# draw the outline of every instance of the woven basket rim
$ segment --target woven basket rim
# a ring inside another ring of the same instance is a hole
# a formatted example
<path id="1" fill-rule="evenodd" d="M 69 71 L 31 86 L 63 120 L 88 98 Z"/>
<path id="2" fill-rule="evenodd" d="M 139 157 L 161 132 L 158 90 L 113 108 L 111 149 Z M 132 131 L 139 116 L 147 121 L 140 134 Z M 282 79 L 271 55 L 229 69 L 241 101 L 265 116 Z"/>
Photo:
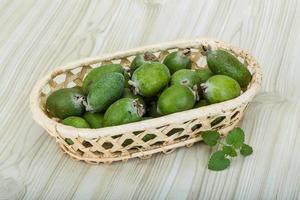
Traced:
<path id="1" fill-rule="evenodd" d="M 54 130 L 64 137 L 76 138 L 78 137 L 90 139 L 110 135 L 112 136 L 129 132 L 139 131 L 156 127 L 161 127 L 170 124 L 179 124 L 192 119 L 216 114 L 223 110 L 234 109 L 237 104 L 245 104 L 251 100 L 259 90 L 261 86 L 262 75 L 259 65 L 254 57 L 244 50 L 219 40 L 204 38 L 196 38 L 194 39 L 173 41 L 151 45 L 144 46 L 114 53 L 105 54 L 95 57 L 86 58 L 58 67 L 38 81 L 32 90 L 30 97 L 30 107 L 34 120 L 44 127 L 53 127 Z M 253 82 L 247 90 L 239 96 L 231 100 L 198 108 L 193 109 L 172 114 L 152 119 L 126 124 L 115 126 L 96 129 L 76 128 L 59 123 L 47 116 L 43 111 L 39 105 L 41 91 L 43 86 L 48 83 L 49 80 L 58 75 L 66 71 L 74 69 L 85 65 L 97 63 L 101 61 L 114 59 L 145 52 L 150 50 L 155 51 L 161 50 L 162 46 L 165 49 L 177 47 L 178 48 L 188 46 L 195 46 L 206 43 L 214 43 L 218 45 L 240 51 L 242 51 L 248 55 L 256 66 L 252 65 L 250 66 L 253 71 Z"/>

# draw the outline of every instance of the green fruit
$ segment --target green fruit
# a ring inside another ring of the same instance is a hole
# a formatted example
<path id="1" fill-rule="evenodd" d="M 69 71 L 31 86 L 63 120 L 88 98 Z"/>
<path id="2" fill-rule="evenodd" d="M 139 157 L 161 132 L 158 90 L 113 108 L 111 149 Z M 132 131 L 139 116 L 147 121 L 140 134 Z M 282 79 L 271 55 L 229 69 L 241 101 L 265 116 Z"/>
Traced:
<path id="1" fill-rule="evenodd" d="M 194 86 L 200 84 L 200 79 L 195 71 L 190 70 L 186 69 L 182 69 L 177 71 L 172 75 L 171 80 L 171 85 L 179 84 L 182 85 L 187 86 L 191 88 L 194 88 Z"/>
<path id="2" fill-rule="evenodd" d="M 213 51 L 208 51 L 207 56 L 207 60 L 208 66 L 211 71 L 216 74 L 226 75 L 229 76 L 237 81 L 240 85 L 243 88 L 247 87 L 252 78 L 251 74 L 244 64 L 240 62 L 237 58 L 230 53 L 224 50 L 217 50 Z"/>
<path id="3" fill-rule="evenodd" d="M 125 87 L 122 98 L 127 98 L 138 99 L 139 103 L 143 105 L 144 107 L 145 110 L 146 108 L 146 104 L 143 98 L 139 95 L 137 95 L 133 94 L 133 93 L 130 89 L 126 88 Z"/>
<path id="4" fill-rule="evenodd" d="M 63 120 L 62 119 L 62 123 L 65 125 L 72 126 L 78 128 L 90 128 L 89 124 L 86 121 L 86 120 L 80 117 L 75 116 L 71 116 L 67 118 Z"/>
<path id="5" fill-rule="evenodd" d="M 134 71 L 145 63 L 149 62 L 150 61 L 157 61 L 156 57 L 153 53 L 149 52 L 145 52 L 144 54 L 140 54 L 136 56 L 132 62 L 130 67 L 132 72 Z"/>
<path id="6" fill-rule="evenodd" d="M 191 89 L 185 86 L 179 85 L 174 85 L 170 87 L 163 91 L 159 98 L 158 102 L 158 106 L 159 110 L 162 114 L 169 114 L 186 110 L 193 108 L 194 105 L 196 100 L 194 95 Z"/>
<path id="7" fill-rule="evenodd" d="M 104 115 L 99 113 L 85 112 L 83 116 L 83 118 L 87 121 L 91 128 L 99 128 L 103 127 L 103 121 Z"/>
<path id="8" fill-rule="evenodd" d="M 209 68 L 201 68 L 203 69 L 198 69 L 195 71 L 198 76 L 200 79 L 200 83 L 203 83 L 207 81 L 210 77 L 214 75 Z"/>
<path id="9" fill-rule="evenodd" d="M 155 102 L 151 102 L 149 107 L 148 110 L 148 116 L 153 117 L 153 118 L 162 116 L 162 115 L 159 111 L 157 105 L 157 103 Z"/>
<path id="10" fill-rule="evenodd" d="M 84 107 L 82 103 L 84 101 L 85 97 L 83 92 L 81 88 L 77 86 L 78 87 L 60 89 L 50 94 L 46 101 L 46 107 L 47 109 L 52 115 L 61 119 L 63 119 L 70 116 L 80 116 L 84 111 Z"/>
<path id="11" fill-rule="evenodd" d="M 107 110 L 104 115 L 104 126 L 112 126 L 119 125 L 132 122 L 140 121 L 145 112 L 142 105 L 136 100 L 129 98 L 122 98 L 111 105 Z"/>
<path id="12" fill-rule="evenodd" d="M 120 98 L 123 94 L 124 86 L 124 78 L 122 74 L 118 73 L 109 73 L 103 75 L 95 82 L 91 85 L 87 98 L 87 103 L 86 110 L 89 111 L 95 112 L 99 112 L 103 111 L 114 102 Z"/>
<path id="13" fill-rule="evenodd" d="M 200 100 L 200 101 L 196 103 L 194 107 L 197 108 L 209 105 L 208 101 L 204 99 Z"/>
<path id="14" fill-rule="evenodd" d="M 170 73 L 167 67 L 164 65 L 158 62 L 155 62 L 151 63 L 146 63 L 141 66 L 136 70 L 134 72 L 132 76 L 132 80 L 131 83 L 135 88 L 136 92 L 145 97 L 150 97 L 154 96 L 162 90 L 168 84 L 170 77 Z"/>
<path id="15" fill-rule="evenodd" d="M 106 64 L 108 65 L 103 65 L 94 69 L 89 72 L 85 78 L 84 78 L 82 87 L 84 92 L 87 93 L 88 93 L 90 86 L 95 82 L 104 74 L 115 72 L 123 74 L 124 72 L 124 68 L 119 64 Z"/>
<path id="16" fill-rule="evenodd" d="M 172 74 L 181 69 L 191 69 L 192 64 L 191 60 L 185 53 L 180 51 L 181 52 L 173 52 L 166 56 L 166 57 L 163 62 L 169 69 L 171 73 Z"/>
<path id="17" fill-rule="evenodd" d="M 221 102 L 232 99 L 240 95 L 241 89 L 237 81 L 236 81 L 228 76 L 222 75 L 216 75 L 209 78 L 204 84 L 200 84 L 203 89 L 203 94 L 205 99 L 211 104 Z"/>

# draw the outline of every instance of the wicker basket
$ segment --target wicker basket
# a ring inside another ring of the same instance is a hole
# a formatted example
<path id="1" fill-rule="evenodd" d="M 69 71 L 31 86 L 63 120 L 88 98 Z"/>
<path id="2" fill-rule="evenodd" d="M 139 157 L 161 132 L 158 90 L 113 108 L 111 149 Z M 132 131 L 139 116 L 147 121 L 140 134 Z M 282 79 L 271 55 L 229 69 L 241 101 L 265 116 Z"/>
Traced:
<path id="1" fill-rule="evenodd" d="M 223 42 L 213 40 L 197 38 L 192 40 L 176 41 L 133 49 L 112 54 L 105 55 L 94 58 L 89 58 L 78 61 L 56 69 L 38 82 L 31 93 L 31 108 L 33 117 L 51 136 L 55 137 L 63 151 L 70 155 L 73 159 L 85 161 L 89 163 L 109 163 L 114 161 L 125 160 L 136 157 L 144 158 L 148 158 L 153 154 L 159 152 L 168 153 L 179 147 L 186 146 L 188 147 L 201 140 L 201 131 L 210 130 L 217 130 L 224 134 L 235 127 L 242 117 L 246 107 L 260 88 L 262 76 L 259 66 L 253 57 L 246 52 Z M 206 58 L 203 54 L 203 49 L 210 45 L 214 49 L 221 48 L 226 49 L 233 53 L 246 65 L 253 75 L 252 80 L 247 89 L 237 98 L 224 102 L 156 118 L 128 124 L 98 129 L 79 129 L 64 125 L 50 118 L 45 108 L 45 101 L 48 95 L 53 91 L 61 88 L 70 87 L 77 85 L 81 86 L 83 78 L 92 68 L 109 63 L 120 63 L 124 68 L 128 67 L 136 54 L 148 51 L 153 52 L 161 62 L 167 54 L 178 49 L 191 48 L 191 58 L 193 62 L 193 68 L 206 67 Z M 69 145 L 64 139 L 71 138 L 73 144 Z M 152 137 L 146 142 L 142 139 L 147 135 Z M 131 144 L 124 146 L 125 141 Z"/>

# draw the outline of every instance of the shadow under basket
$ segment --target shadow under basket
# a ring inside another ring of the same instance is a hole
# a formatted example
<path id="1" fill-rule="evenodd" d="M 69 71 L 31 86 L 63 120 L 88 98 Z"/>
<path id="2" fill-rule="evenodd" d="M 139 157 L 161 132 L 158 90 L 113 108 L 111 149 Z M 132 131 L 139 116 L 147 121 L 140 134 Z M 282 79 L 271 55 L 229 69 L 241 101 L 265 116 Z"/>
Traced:
<path id="1" fill-rule="evenodd" d="M 127 160 L 134 157 L 145 158 L 149 158 L 152 154 L 160 152 L 167 153 L 171 152 L 179 147 L 186 146 L 192 146 L 194 143 L 202 140 L 201 132 L 208 130 L 217 130 L 224 134 L 234 128 L 241 119 L 248 104 L 256 94 L 260 88 L 262 76 L 259 66 L 255 59 L 245 51 L 220 41 L 198 38 L 197 39 L 176 41 L 147 46 L 97 57 L 84 59 L 64 66 L 56 69 L 38 82 L 32 91 L 30 101 L 33 117 L 51 136 L 55 137 L 62 150 L 68 154 L 72 159 L 85 161 L 89 163 L 110 163 L 114 161 Z M 147 51 L 153 52 L 159 61 L 163 60 L 167 54 L 174 51 L 189 48 L 191 52 L 192 68 L 201 68 L 207 66 L 205 54 L 203 56 L 203 51 L 209 46 L 213 49 L 225 49 L 237 56 L 239 60 L 245 64 L 253 76 L 252 80 L 247 89 L 237 98 L 224 102 L 168 115 L 161 117 L 128 124 L 97 129 L 81 129 L 63 125 L 49 115 L 45 108 L 45 102 L 48 95 L 54 91 L 63 88 L 72 87 L 76 85 L 81 86 L 85 76 L 90 70 L 103 64 L 115 63 L 119 63 L 125 68 L 129 67 L 136 54 L 143 53 Z"/>

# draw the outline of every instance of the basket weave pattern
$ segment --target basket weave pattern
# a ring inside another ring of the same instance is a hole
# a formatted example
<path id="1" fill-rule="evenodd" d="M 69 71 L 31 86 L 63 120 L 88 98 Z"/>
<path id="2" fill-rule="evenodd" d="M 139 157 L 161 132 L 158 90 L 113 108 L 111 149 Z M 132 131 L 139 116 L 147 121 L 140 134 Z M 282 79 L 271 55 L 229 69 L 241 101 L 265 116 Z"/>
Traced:
<path id="1" fill-rule="evenodd" d="M 45 128 L 50 135 L 56 138 L 62 150 L 67 153 L 73 158 L 77 160 L 81 160 L 91 163 L 108 163 L 120 160 L 126 160 L 133 157 L 148 158 L 153 154 L 159 152 L 169 153 L 178 147 L 184 146 L 188 147 L 201 140 L 201 131 L 210 130 L 219 130 L 223 135 L 236 126 L 242 117 L 246 107 L 260 87 L 261 81 L 261 73 L 259 67 L 254 58 L 244 51 L 219 41 L 203 39 L 194 39 L 196 40 L 178 41 L 152 46 L 144 47 L 114 54 L 107 55 L 100 57 L 83 60 L 57 69 L 38 83 L 31 94 L 31 107 L 34 119 Z M 81 86 L 85 75 L 92 69 L 103 64 L 116 63 L 120 63 L 124 68 L 128 68 L 136 54 L 148 51 L 153 52 L 161 62 L 170 52 L 186 48 L 190 48 L 191 52 L 192 68 L 207 67 L 206 58 L 203 54 L 204 50 L 209 45 L 214 49 L 220 48 L 228 50 L 239 58 L 248 68 L 252 72 L 253 76 L 252 80 L 247 89 L 241 96 L 235 99 L 217 104 L 190 110 L 158 118 L 112 127 L 97 129 L 78 129 L 60 124 L 56 119 L 51 117 L 45 109 L 45 102 L 48 95 L 52 92 L 61 88 L 72 87 L 76 85 Z M 74 143 L 70 145 L 65 142 L 65 138 L 70 138 Z"/>

